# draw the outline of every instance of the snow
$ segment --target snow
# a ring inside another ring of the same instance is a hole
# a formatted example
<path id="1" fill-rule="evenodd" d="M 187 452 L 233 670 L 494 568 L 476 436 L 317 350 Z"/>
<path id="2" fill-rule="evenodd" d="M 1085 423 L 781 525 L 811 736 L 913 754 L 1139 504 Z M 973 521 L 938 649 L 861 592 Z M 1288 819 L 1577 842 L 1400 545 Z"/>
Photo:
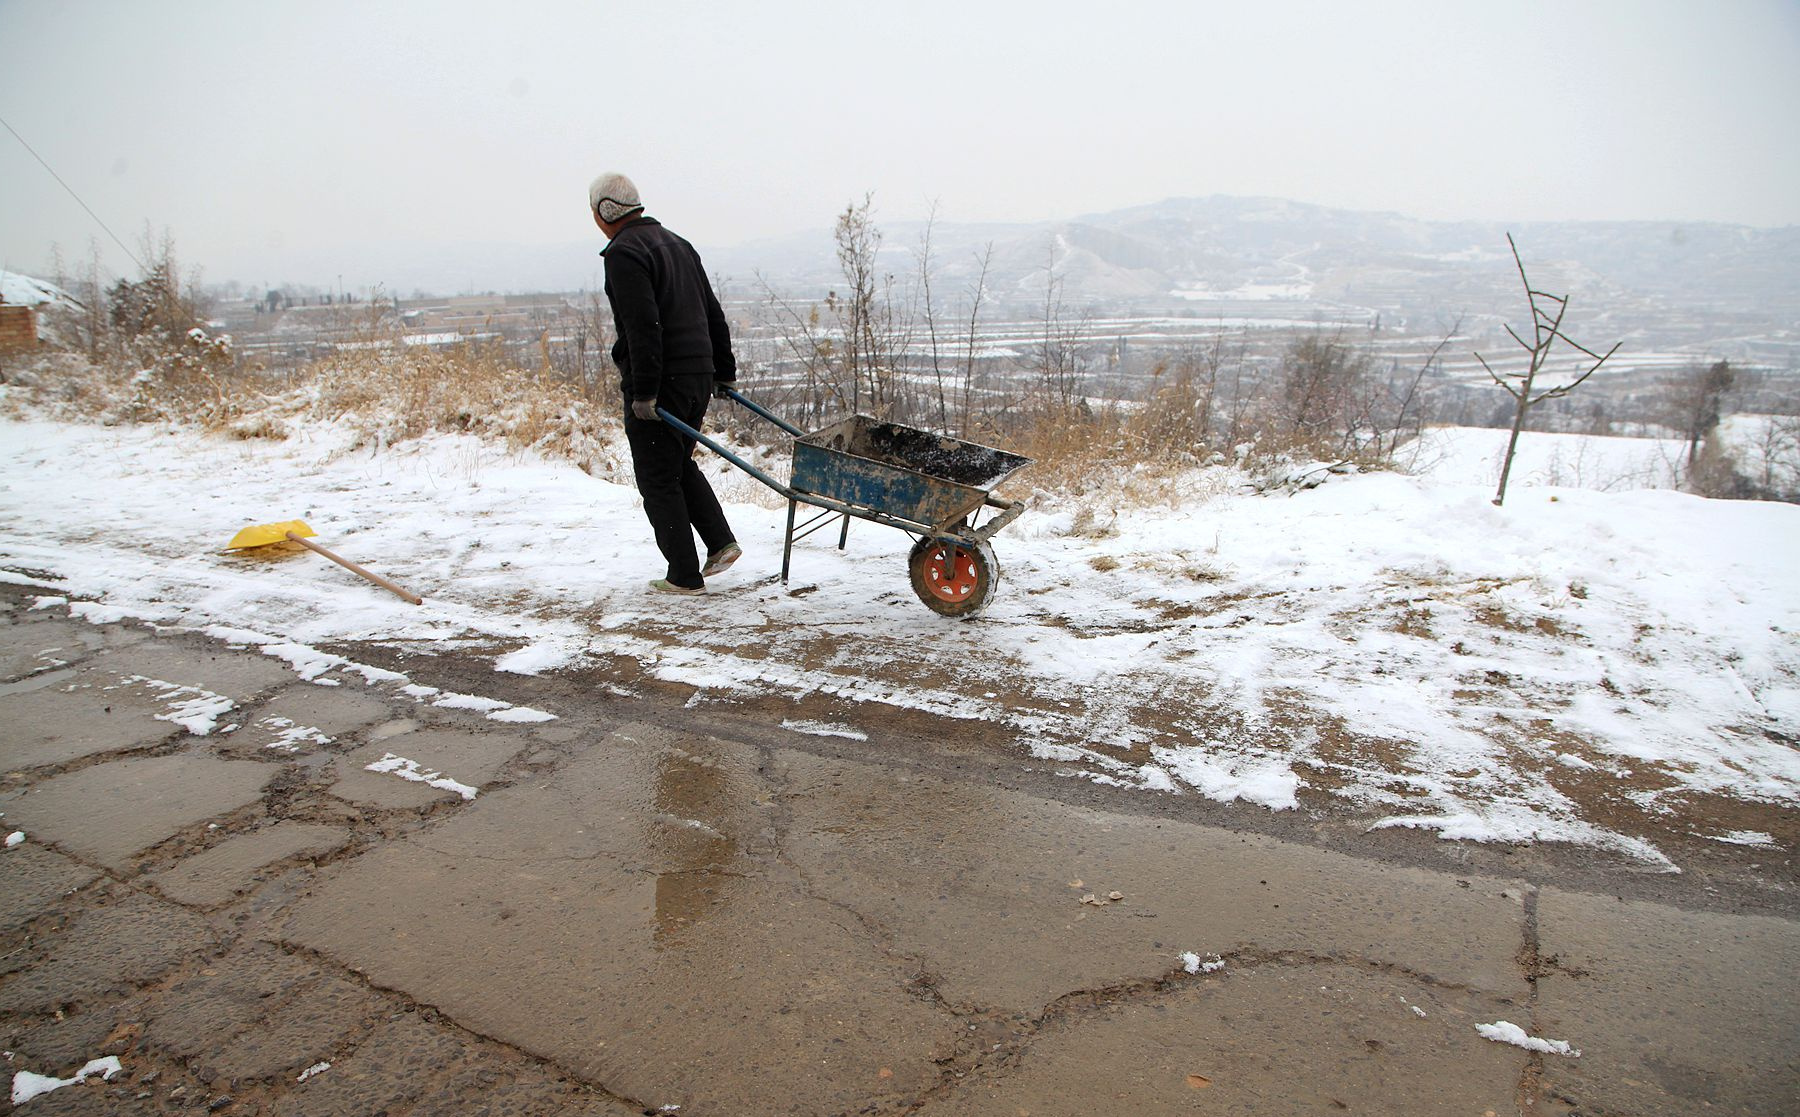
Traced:
<path id="1" fill-rule="evenodd" d="M 308 1067 L 296 1078 L 296 1082 L 303 1082 L 331 1068 L 331 1063 L 322 1061 Z"/>
<path id="2" fill-rule="evenodd" d="M 18 273 L 0 270 L 0 302 L 12 305 L 37 306 L 46 303 L 62 303 L 75 306 L 73 298 L 53 284 Z"/>
<path id="3" fill-rule="evenodd" d="M 265 746 L 269 749 L 291 752 L 298 752 L 302 744 L 309 743 L 321 745 L 331 744 L 334 739 L 317 727 L 300 725 L 288 718 L 276 716 L 262 718 L 259 724 L 276 731 L 275 739 Z"/>
<path id="4" fill-rule="evenodd" d="M 26 836 L 23 831 L 14 831 L 6 835 L 4 842 L 5 848 L 9 849 L 14 848 L 24 843 Z"/>
<path id="5" fill-rule="evenodd" d="M 1508 497 L 1525 487 L 1555 486 L 1613 492 L 1635 489 L 1673 489 L 1685 465 L 1689 445 L 1683 440 L 1527 432 L 1521 433 L 1508 481 Z M 1400 451 L 1399 460 L 1413 475 L 1447 481 L 1497 486 L 1510 432 L 1504 429 L 1458 428 L 1430 428 Z"/>
<path id="6" fill-rule="evenodd" d="M 486 719 L 506 723 L 534 723 L 555 720 L 556 715 L 532 707 L 510 706 L 487 713 Z"/>
<path id="7" fill-rule="evenodd" d="M 924 609 L 907 587 L 904 535 L 858 522 L 843 553 L 830 532 L 796 545 L 791 586 L 777 581 L 785 516 L 766 489 L 712 458 L 705 461 L 747 554 L 704 598 L 653 601 L 640 587 L 662 569 L 625 468 L 594 471 L 457 434 L 371 449 L 331 426 L 295 424 L 286 442 L 240 441 L 151 426 L 101 428 L 6 419 L 0 434 L 0 579 L 68 599 L 68 613 L 96 623 L 132 618 L 254 647 L 321 685 L 353 677 L 502 721 L 531 721 L 553 713 L 416 685 L 407 676 L 318 650 L 363 641 L 484 659 L 496 670 L 528 675 L 627 660 L 650 679 L 693 687 L 695 704 L 785 697 L 835 712 L 790 719 L 789 731 L 858 738 L 861 710 L 902 709 L 997 725 L 1020 742 L 1019 761 L 1149 794 L 1192 794 L 1274 810 L 1304 809 L 1311 796 L 1339 798 L 1379 827 L 1420 827 L 1454 840 L 1579 843 L 1673 869 L 1662 850 L 1586 815 L 1565 781 L 1612 779 L 1653 814 L 1695 792 L 1790 806 L 1800 799 L 1800 755 L 1779 740 L 1800 736 L 1800 589 L 1789 568 L 1800 549 L 1800 507 L 1706 500 L 1669 490 L 1597 491 L 1516 481 L 1504 507 L 1494 507 L 1479 453 L 1444 454 L 1425 475 L 1339 474 L 1313 489 L 1253 492 L 1242 473 L 1220 467 L 1168 481 L 1166 506 L 1115 509 L 1017 489 L 1031 509 L 993 540 L 1004 573 L 993 607 L 976 622 L 951 622 Z M 334 550 L 426 595 L 416 608 L 309 554 L 220 554 L 240 526 L 303 515 Z M 192 728 L 210 730 L 223 698 L 168 692 Z"/>
<path id="8" fill-rule="evenodd" d="M 141 685 L 160 692 L 163 701 L 169 704 L 169 712 L 155 715 L 158 720 L 168 721 L 181 726 L 194 736 L 208 736 L 217 726 L 218 719 L 236 706 L 232 699 L 195 687 L 134 675 L 125 677 L 124 682 Z"/>
<path id="9" fill-rule="evenodd" d="M 11 1089 L 11 1102 L 13 1106 L 20 1106 L 38 1097 L 64 1087 L 81 1083 L 96 1074 L 109 1082 L 123 1070 L 119 1057 L 109 1056 L 89 1061 L 70 1078 L 62 1079 L 21 1071 L 15 1073 Z"/>
<path id="10" fill-rule="evenodd" d="M 1780 849 L 1779 845 L 1771 835 L 1765 832 L 1740 830 L 1712 836 L 1712 840 L 1723 843 L 1757 848 Z"/>
<path id="11" fill-rule="evenodd" d="M 850 726 L 834 723 L 797 719 L 783 719 L 782 727 L 791 731 L 803 734 L 828 737 L 837 737 L 860 741 L 868 740 L 867 734 Z"/>
<path id="12" fill-rule="evenodd" d="M 1491 1041 L 1508 1044 L 1539 1053 L 1563 1055 L 1580 1058 L 1580 1052 L 1574 1049 L 1565 1041 L 1544 1039 L 1528 1035 L 1522 1028 L 1507 1021 L 1502 1020 L 1492 1024 L 1475 1025 L 1477 1032 Z"/>
<path id="13" fill-rule="evenodd" d="M 422 783 L 435 789 L 454 792 L 466 800 L 475 799 L 478 789 L 445 776 L 439 771 L 424 771 L 417 762 L 389 752 L 379 760 L 365 766 L 366 770 L 379 773 L 392 774 L 409 781 Z"/>
<path id="14" fill-rule="evenodd" d="M 1191 974 L 1212 973 L 1223 969 L 1226 964 L 1224 960 L 1216 955 L 1211 955 L 1204 959 L 1199 954 L 1192 952 L 1184 952 L 1181 956 L 1184 972 Z"/>

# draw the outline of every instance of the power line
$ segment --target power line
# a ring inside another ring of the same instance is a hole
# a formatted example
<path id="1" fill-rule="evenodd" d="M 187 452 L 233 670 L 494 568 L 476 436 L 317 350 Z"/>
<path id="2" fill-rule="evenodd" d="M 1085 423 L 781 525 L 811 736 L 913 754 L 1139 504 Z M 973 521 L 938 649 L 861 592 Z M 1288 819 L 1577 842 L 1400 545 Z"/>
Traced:
<path id="1" fill-rule="evenodd" d="M 143 264 L 120 239 L 81 198 L 4 118 L 0 116 L 0 122 L 64 189 L 142 271 L 148 271 Z"/>

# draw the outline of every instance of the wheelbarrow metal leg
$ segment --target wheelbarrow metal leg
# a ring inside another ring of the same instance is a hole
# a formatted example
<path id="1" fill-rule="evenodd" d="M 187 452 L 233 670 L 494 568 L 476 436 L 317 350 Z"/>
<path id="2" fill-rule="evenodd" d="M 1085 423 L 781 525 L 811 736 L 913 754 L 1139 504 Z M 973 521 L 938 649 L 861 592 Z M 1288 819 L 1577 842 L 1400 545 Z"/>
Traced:
<path id="1" fill-rule="evenodd" d="M 788 504 L 788 509 L 781 574 L 781 580 L 784 585 L 788 582 L 796 512 L 798 502 L 790 497 Z"/>
<path id="2" fill-rule="evenodd" d="M 838 548 L 840 551 L 845 550 L 847 542 L 847 536 L 850 524 L 851 517 L 848 513 L 844 513 L 842 517 L 843 520 L 840 532 L 840 537 Z"/>

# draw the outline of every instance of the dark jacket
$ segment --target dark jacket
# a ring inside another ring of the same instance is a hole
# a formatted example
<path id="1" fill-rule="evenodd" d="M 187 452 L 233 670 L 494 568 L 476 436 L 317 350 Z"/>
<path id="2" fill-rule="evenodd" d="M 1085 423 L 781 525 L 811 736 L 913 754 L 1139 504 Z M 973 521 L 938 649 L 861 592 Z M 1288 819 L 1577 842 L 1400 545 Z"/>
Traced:
<path id="1" fill-rule="evenodd" d="M 628 398 L 641 399 L 656 397 L 664 378 L 694 376 L 734 382 L 737 370 L 728 327 L 698 255 L 691 244 L 648 217 L 640 217 L 627 224 L 603 251 L 606 291 L 619 335 L 611 354 L 621 373 L 621 385 Z"/>

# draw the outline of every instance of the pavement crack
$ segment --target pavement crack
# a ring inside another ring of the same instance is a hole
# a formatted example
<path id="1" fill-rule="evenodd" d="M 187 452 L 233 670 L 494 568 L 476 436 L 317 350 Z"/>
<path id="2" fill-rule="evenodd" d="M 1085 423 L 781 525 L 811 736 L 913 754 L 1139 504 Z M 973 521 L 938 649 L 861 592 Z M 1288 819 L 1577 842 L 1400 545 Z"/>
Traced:
<path id="1" fill-rule="evenodd" d="M 579 1083 L 610 1101 L 647 1113 L 657 1112 L 657 1107 L 592 1080 L 576 1070 L 507 1040 L 464 1024 L 448 1011 L 435 1003 L 419 999 L 403 989 L 378 983 L 365 972 L 346 965 L 327 953 L 282 939 L 265 940 L 291 956 L 312 963 L 324 971 L 368 990 L 392 1002 L 397 1002 L 440 1026 L 505 1052 L 529 1064 L 535 1065 L 555 1076 Z"/>
<path id="2" fill-rule="evenodd" d="M 1528 990 L 1525 1008 L 1527 1032 L 1536 1033 L 1540 978 L 1552 972 L 1555 967 L 1547 966 L 1541 950 L 1539 909 L 1540 889 L 1533 884 L 1525 892 L 1523 898 L 1522 940 L 1517 959 Z M 1516 1089 L 1515 1100 L 1521 1117 L 1534 1117 L 1541 1113 L 1540 1102 L 1544 1094 L 1543 1074 L 1545 1063 L 1544 1054 L 1528 1050 Z"/>

